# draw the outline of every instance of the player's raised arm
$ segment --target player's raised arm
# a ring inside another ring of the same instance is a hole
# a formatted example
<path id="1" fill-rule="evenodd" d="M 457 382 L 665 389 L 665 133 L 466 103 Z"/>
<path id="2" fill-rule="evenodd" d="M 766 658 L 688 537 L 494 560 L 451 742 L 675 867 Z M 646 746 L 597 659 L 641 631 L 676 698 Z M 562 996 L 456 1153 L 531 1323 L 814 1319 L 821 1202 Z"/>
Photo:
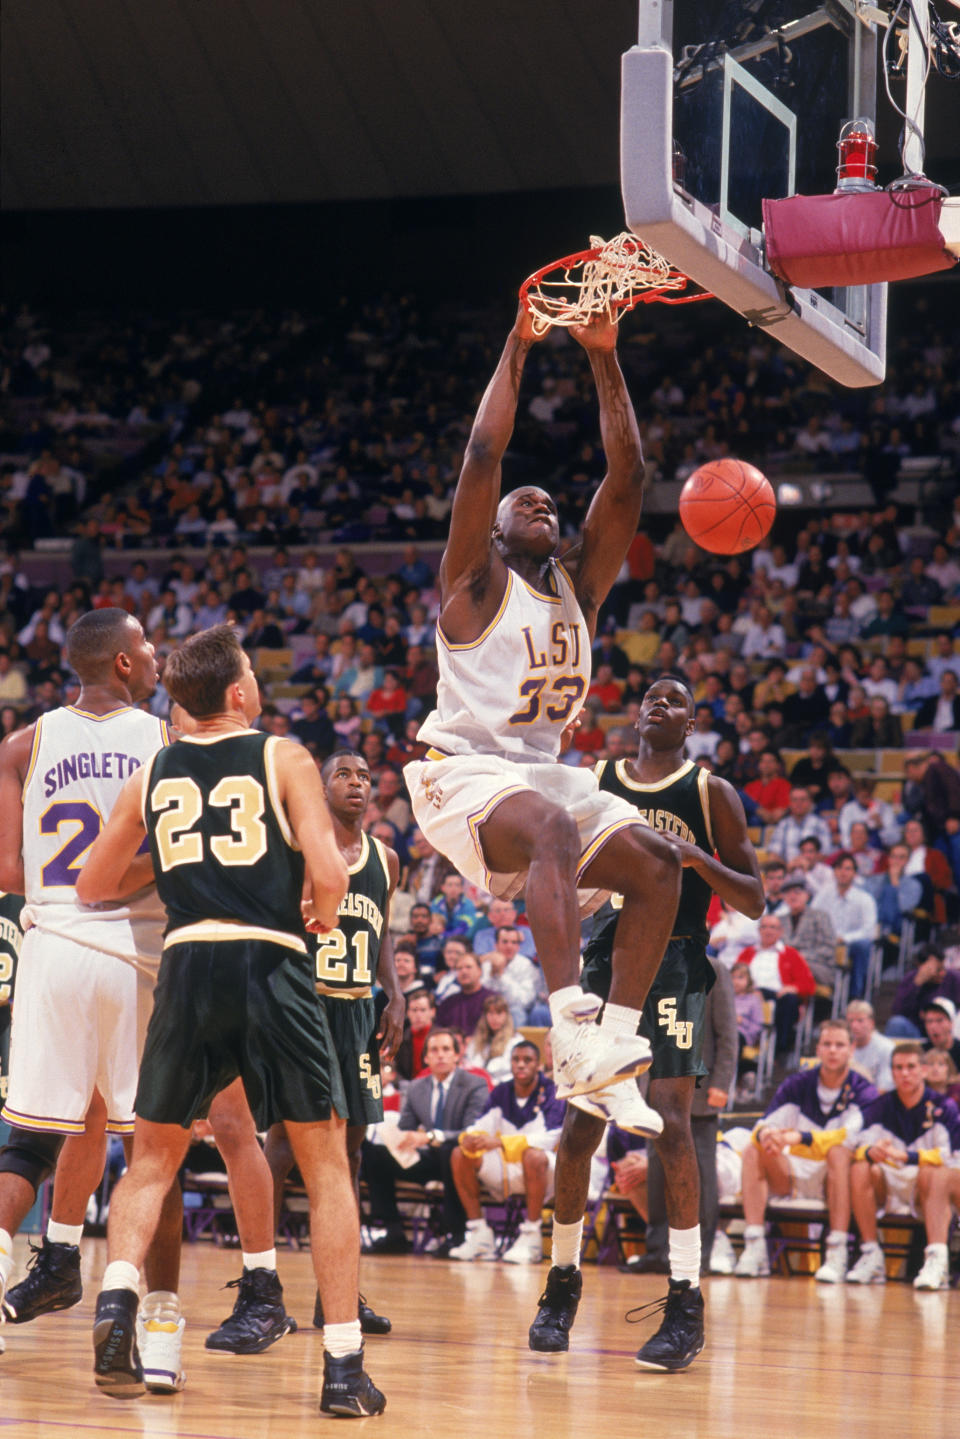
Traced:
<path id="1" fill-rule="evenodd" d="M 476 610 L 477 591 L 480 590 L 480 607 L 491 597 L 494 612 L 501 599 L 506 580 L 506 568 L 493 546 L 492 531 L 500 495 L 501 463 L 514 428 L 522 372 L 530 347 L 536 340 L 529 315 L 521 306 L 495 371 L 488 384 L 473 423 L 453 501 L 448 540 L 439 571 L 444 629 L 459 628 L 458 621 L 468 621 L 475 616 L 457 613 L 460 608 Z M 462 596 L 467 602 L 461 607 L 456 602 Z"/>
<path id="2" fill-rule="evenodd" d="M 349 879 L 347 868 L 338 848 L 319 772 L 308 752 L 287 740 L 276 742 L 276 765 L 280 798 L 305 861 L 306 881 L 310 897 L 304 908 L 305 920 L 312 919 L 325 930 L 336 926 L 338 906 L 348 891 Z"/>
<path id="3" fill-rule="evenodd" d="M 578 600 L 593 635 L 597 612 L 614 583 L 637 529 L 644 488 L 644 467 L 641 442 L 636 417 L 616 355 L 617 328 L 606 316 L 596 315 L 584 324 L 571 327 L 570 333 L 587 352 L 597 389 L 602 442 L 608 470 L 590 505 L 578 544 L 563 559 L 575 582 Z"/>
<path id="4" fill-rule="evenodd" d="M 35 727 L 31 726 L 6 737 L 0 745 L 0 889 L 8 893 L 23 894 L 25 885 L 22 851 L 23 825 L 23 811 L 22 792 L 34 739 Z"/>
<path id="5" fill-rule="evenodd" d="M 105 826 L 91 848 L 77 878 L 76 893 L 79 903 L 90 904 L 117 901 L 134 893 L 154 881 L 152 859 L 149 853 L 138 854 L 146 834 L 142 813 L 144 780 L 150 769 L 149 764 L 135 771 L 127 780 Z"/>

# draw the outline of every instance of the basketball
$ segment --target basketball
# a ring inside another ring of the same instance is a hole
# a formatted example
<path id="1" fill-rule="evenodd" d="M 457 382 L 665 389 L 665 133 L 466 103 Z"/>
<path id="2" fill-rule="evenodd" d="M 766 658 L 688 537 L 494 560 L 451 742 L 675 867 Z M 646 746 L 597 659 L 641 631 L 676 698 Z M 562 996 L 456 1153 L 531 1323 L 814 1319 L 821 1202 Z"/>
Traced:
<path id="1" fill-rule="evenodd" d="M 687 535 L 704 549 L 714 554 L 732 555 L 754 548 L 769 533 L 776 511 L 776 503 L 773 489 L 764 475 L 751 464 L 731 458 L 723 458 L 700 466 L 685 482 L 679 500 L 680 517 Z"/>

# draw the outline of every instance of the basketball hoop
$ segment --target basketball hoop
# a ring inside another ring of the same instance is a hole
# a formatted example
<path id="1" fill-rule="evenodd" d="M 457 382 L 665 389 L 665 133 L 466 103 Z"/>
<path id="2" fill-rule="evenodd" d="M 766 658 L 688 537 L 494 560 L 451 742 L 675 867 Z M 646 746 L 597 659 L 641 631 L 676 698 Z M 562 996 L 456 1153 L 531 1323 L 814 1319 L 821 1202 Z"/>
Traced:
<path id="1" fill-rule="evenodd" d="M 603 314 L 616 324 L 625 312 L 642 303 L 684 304 L 713 297 L 707 293 L 682 294 L 691 281 L 635 235 L 625 231 L 606 243 L 601 237 L 591 236 L 591 247 L 548 264 L 527 278 L 520 289 L 520 299 L 531 316 L 535 334 L 542 335 L 552 326 L 572 326 L 585 322 L 593 314 Z"/>

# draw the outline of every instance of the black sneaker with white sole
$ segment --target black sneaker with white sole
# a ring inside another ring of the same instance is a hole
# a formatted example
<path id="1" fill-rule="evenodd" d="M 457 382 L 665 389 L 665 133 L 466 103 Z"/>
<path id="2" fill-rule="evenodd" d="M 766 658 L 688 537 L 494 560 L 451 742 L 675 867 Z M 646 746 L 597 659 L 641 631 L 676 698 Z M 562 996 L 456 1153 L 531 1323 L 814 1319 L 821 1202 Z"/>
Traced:
<path id="1" fill-rule="evenodd" d="M 324 1374 L 320 1405 L 321 1412 L 341 1417 L 368 1417 L 382 1414 L 386 1406 L 386 1397 L 374 1384 L 363 1368 L 363 1348 L 357 1352 L 340 1358 L 324 1353 Z"/>
<path id="2" fill-rule="evenodd" d="M 539 1301 L 539 1312 L 529 1331 L 529 1349 L 539 1352 L 566 1352 L 569 1348 L 569 1334 L 575 1319 L 582 1291 L 582 1272 L 573 1265 L 562 1267 L 552 1266 L 547 1277 L 546 1287 Z"/>
<path id="3" fill-rule="evenodd" d="M 296 1330 L 296 1322 L 286 1311 L 283 1302 L 283 1291 L 276 1271 L 259 1268 L 251 1270 L 244 1268 L 241 1278 L 228 1282 L 226 1288 L 238 1288 L 239 1292 L 232 1313 L 217 1329 L 206 1337 L 205 1347 L 212 1350 L 240 1354 L 249 1354 L 263 1352 L 287 1334 Z"/>
<path id="4" fill-rule="evenodd" d="M 358 1318 L 360 1322 L 361 1333 L 365 1335 L 384 1335 L 391 1332 L 392 1326 L 390 1319 L 385 1316 L 376 1314 L 361 1293 L 358 1303 Z M 325 1323 L 321 1298 L 317 1291 L 313 1319 L 313 1327 L 322 1329 Z"/>
<path id="5" fill-rule="evenodd" d="M 136 1319 L 139 1299 L 137 1294 L 128 1289 L 116 1289 L 101 1292 L 97 1299 L 93 1334 L 95 1355 L 94 1376 L 97 1387 L 110 1396 L 119 1399 L 136 1397 L 144 1392 L 143 1373 L 136 1342 Z"/>
<path id="6" fill-rule="evenodd" d="M 82 1291 L 79 1246 L 52 1242 L 44 1236 L 40 1246 L 31 1244 L 32 1257 L 29 1263 L 29 1272 L 23 1280 L 7 1292 L 3 1305 L 7 1321 L 14 1324 L 26 1323 L 41 1315 L 72 1307 L 82 1299 Z"/>
<path id="7" fill-rule="evenodd" d="M 701 1289 L 692 1287 L 689 1280 L 676 1281 L 670 1278 L 667 1297 L 629 1312 L 627 1317 L 630 1322 L 638 1322 L 659 1311 L 663 1316 L 659 1329 L 638 1351 L 635 1361 L 638 1367 L 661 1371 L 676 1371 L 686 1368 L 704 1348 L 704 1301 Z"/>

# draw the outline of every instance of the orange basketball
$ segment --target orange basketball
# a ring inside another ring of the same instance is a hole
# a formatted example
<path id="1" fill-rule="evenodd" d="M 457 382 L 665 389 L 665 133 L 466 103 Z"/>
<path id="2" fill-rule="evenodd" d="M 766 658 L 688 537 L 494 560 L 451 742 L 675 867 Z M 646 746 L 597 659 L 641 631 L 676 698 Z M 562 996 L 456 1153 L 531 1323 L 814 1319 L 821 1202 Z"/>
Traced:
<path id="1" fill-rule="evenodd" d="M 775 493 L 766 477 L 753 465 L 733 458 L 724 458 L 701 465 L 685 482 L 679 500 L 680 517 L 687 534 L 700 546 L 711 553 L 732 555 L 754 548 L 769 533 L 776 511 Z"/>

